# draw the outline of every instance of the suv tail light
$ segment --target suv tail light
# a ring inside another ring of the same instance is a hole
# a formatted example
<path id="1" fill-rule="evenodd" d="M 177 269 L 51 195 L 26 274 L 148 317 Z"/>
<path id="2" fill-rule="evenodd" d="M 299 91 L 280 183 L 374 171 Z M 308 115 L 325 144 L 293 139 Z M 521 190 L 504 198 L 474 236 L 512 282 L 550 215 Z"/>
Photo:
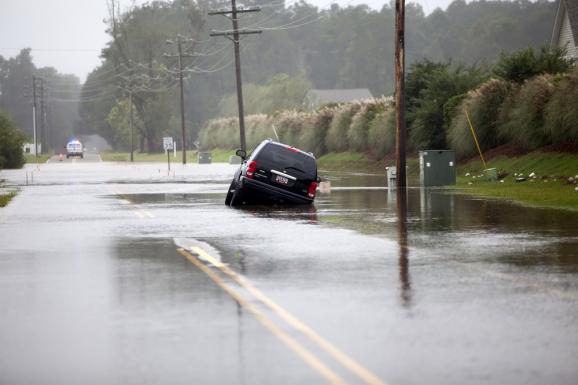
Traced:
<path id="1" fill-rule="evenodd" d="M 308 189 L 308 194 L 309 198 L 314 199 L 312 198 L 316 198 L 315 197 L 317 186 L 318 185 L 316 181 L 312 181 Z"/>
<path id="2" fill-rule="evenodd" d="M 256 171 L 257 167 L 257 162 L 253 160 L 254 161 L 249 162 L 246 173 L 247 178 L 252 179 L 253 179 L 255 171 Z"/>

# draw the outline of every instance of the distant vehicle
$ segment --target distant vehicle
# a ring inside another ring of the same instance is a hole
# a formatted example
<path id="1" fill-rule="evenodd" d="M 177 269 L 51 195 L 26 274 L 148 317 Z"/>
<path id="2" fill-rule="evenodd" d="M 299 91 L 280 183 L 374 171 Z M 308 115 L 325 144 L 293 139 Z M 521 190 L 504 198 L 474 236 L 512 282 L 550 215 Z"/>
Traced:
<path id="1" fill-rule="evenodd" d="M 297 204 L 310 204 L 314 201 L 319 180 L 317 173 L 317 165 L 315 157 L 311 154 L 285 144 L 274 142 L 268 139 L 259 144 L 248 158 L 244 150 L 237 150 L 236 154 L 243 160 L 242 164 L 235 174 L 228 191 L 225 201 L 225 205 L 236 206 L 251 203 L 275 202 Z"/>
<path id="2" fill-rule="evenodd" d="M 77 140 L 72 140 L 67 143 L 66 148 L 67 154 L 66 152 L 66 157 L 67 159 L 71 157 L 80 156 L 78 157 L 83 158 L 83 146 L 81 142 Z"/>
<path id="3" fill-rule="evenodd" d="M 198 155 L 198 164 L 210 164 L 212 161 L 212 156 L 211 152 L 199 152 Z"/>

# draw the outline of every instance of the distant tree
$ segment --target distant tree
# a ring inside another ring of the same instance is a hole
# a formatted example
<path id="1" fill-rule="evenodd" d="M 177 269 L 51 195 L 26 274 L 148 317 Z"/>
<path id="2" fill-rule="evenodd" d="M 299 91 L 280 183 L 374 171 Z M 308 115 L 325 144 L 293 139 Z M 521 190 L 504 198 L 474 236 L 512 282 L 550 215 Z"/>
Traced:
<path id="1" fill-rule="evenodd" d="M 24 133 L 16 127 L 7 114 L 0 112 L 0 169 L 7 168 L 21 168 L 25 161 L 23 154 L 23 149 L 22 147 L 26 138 Z"/>
<path id="2" fill-rule="evenodd" d="M 271 114 L 277 111 L 287 109 L 302 108 L 305 97 L 312 85 L 301 75 L 293 77 L 286 74 L 279 74 L 268 81 L 265 85 L 261 86 L 250 84 L 244 85 L 245 113 L 250 114 L 256 114 L 260 113 Z M 237 116 L 238 110 L 236 93 L 227 95 L 223 98 L 220 104 L 220 116 Z"/>

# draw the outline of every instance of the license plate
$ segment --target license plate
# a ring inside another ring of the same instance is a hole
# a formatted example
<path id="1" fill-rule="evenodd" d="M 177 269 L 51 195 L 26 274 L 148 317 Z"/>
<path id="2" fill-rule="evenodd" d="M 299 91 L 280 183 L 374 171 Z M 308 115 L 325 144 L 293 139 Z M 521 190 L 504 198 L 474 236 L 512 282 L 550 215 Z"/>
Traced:
<path id="1" fill-rule="evenodd" d="M 279 183 L 280 184 L 287 185 L 289 181 L 289 179 L 285 177 L 278 175 L 276 175 L 275 178 L 275 182 Z"/>

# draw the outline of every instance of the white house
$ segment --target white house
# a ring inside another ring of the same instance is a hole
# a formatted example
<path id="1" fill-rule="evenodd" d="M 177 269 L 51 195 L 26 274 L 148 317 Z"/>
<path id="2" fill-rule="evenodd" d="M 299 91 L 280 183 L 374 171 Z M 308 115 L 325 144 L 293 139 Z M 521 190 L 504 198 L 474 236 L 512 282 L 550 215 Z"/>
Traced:
<path id="1" fill-rule="evenodd" d="M 34 144 L 35 143 L 25 143 L 23 146 L 23 153 L 26 154 L 32 155 L 36 155 L 36 148 Z M 41 154 L 42 152 L 41 148 L 43 144 L 39 143 L 37 145 L 38 150 L 38 154 Z"/>
<path id="2" fill-rule="evenodd" d="M 558 0 L 558 7 L 552 36 L 551 45 L 554 46 L 565 47 L 567 50 L 567 57 L 572 58 L 578 58 L 578 49 L 577 45 L 578 41 L 578 0 Z"/>

